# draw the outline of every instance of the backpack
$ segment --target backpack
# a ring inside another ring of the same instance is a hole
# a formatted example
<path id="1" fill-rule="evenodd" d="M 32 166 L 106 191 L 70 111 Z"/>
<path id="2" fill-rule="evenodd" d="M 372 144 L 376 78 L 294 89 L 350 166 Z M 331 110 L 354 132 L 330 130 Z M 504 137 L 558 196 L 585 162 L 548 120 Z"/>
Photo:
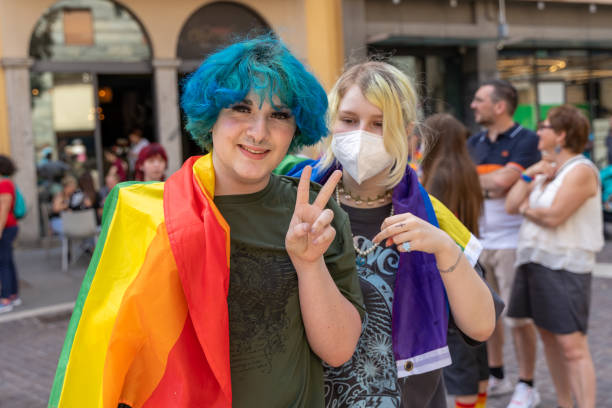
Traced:
<path id="1" fill-rule="evenodd" d="M 23 195 L 17 186 L 15 184 L 15 201 L 13 211 L 14 215 L 17 219 L 21 219 L 26 216 L 27 211 L 25 199 Z"/>

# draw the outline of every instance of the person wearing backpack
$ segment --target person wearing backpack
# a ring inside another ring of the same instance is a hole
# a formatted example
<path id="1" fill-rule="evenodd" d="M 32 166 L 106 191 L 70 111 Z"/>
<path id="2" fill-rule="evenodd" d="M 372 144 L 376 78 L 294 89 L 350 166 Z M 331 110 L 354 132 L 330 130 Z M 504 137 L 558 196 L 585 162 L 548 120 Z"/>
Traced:
<path id="1" fill-rule="evenodd" d="M 13 258 L 13 242 L 17 236 L 18 228 L 17 218 L 14 212 L 16 204 L 17 190 L 16 186 L 10 178 L 16 171 L 15 165 L 11 159 L 4 155 L 0 155 L 0 202 L 0 283 L 1 287 L 0 300 L 0 313 L 8 312 L 12 310 L 14 306 L 21 304 L 21 300 L 18 294 L 18 284 L 17 273 Z M 19 201 L 21 206 L 25 207 L 22 196 Z M 23 216 L 25 211 L 21 211 L 19 215 Z"/>

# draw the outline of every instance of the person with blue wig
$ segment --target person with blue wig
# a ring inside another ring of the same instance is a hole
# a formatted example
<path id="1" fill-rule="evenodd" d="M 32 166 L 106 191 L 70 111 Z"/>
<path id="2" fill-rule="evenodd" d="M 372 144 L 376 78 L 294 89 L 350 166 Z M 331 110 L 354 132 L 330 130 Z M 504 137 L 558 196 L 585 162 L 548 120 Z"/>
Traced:
<path id="1" fill-rule="evenodd" d="M 278 39 L 263 37 L 235 44 L 208 57 L 195 73 L 185 81 L 181 104 L 187 120 L 186 128 L 200 146 L 211 151 L 208 155 L 185 164 L 194 168 L 205 162 L 208 175 L 214 172 L 214 204 L 229 225 L 231 241 L 228 303 L 231 380 L 234 407 L 258 405 L 273 407 L 323 406 L 323 361 L 333 366 L 341 365 L 352 356 L 361 329 L 362 299 L 355 267 L 348 218 L 330 198 L 342 172 L 336 172 L 322 188 L 310 184 L 307 172 L 298 180 L 271 174 L 288 152 L 317 143 L 327 132 L 326 122 L 327 98 L 324 90 L 318 82 Z"/>
<path id="2" fill-rule="evenodd" d="M 300 179 L 271 174 L 289 151 L 317 143 L 327 132 L 326 122 L 327 96 L 319 83 L 277 38 L 266 36 L 239 42 L 213 53 L 184 81 L 181 103 L 189 133 L 208 154 L 190 158 L 164 182 L 122 183 L 115 188 L 106 203 L 100 253 L 91 290 L 103 279 L 113 279 L 112 295 L 96 297 L 96 302 L 108 303 L 99 313 L 84 300 L 78 327 L 102 328 L 101 320 L 115 319 L 113 330 L 105 357 L 103 395 L 91 397 L 98 402 L 85 406 L 261 407 L 324 407 L 324 363 L 337 367 L 351 358 L 359 338 L 364 307 L 357 274 L 348 217 L 330 197 L 342 173 L 336 171 L 325 185 L 311 184 L 309 166 Z M 60 366 L 53 390 L 63 390 L 59 406 L 71 406 L 58 378 L 68 384 L 71 379 L 70 368 L 79 366 L 77 351 L 71 353 L 64 378 Z M 104 267 L 112 240 L 121 242 L 111 269 Z M 111 301 L 129 279 L 133 279 L 121 301 Z M 87 371 L 85 382 L 98 381 Z M 102 335 L 96 342 L 108 341 Z"/>

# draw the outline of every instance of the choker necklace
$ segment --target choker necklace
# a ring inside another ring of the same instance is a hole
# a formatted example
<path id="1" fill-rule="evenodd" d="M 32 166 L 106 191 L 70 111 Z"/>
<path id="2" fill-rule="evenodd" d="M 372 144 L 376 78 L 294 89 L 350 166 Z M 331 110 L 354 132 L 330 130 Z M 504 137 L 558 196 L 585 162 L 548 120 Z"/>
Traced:
<path id="1" fill-rule="evenodd" d="M 355 196 L 350 192 L 344 188 L 342 182 L 340 182 L 336 188 L 336 197 L 338 200 L 339 194 L 343 194 L 343 198 L 348 201 L 352 201 L 356 203 L 354 204 L 360 205 L 366 202 L 368 206 L 372 206 L 376 204 L 376 203 L 383 204 L 392 197 L 392 191 L 390 190 L 382 194 L 377 195 L 375 198 L 363 198 L 359 196 Z"/>
<path id="2" fill-rule="evenodd" d="M 356 258 L 356 262 L 358 266 L 365 266 L 367 256 L 377 248 L 381 243 L 375 243 L 371 246 L 365 250 L 359 249 L 353 240 L 353 245 L 354 249 L 358 256 Z M 340 192 L 345 190 L 342 187 L 336 186 L 335 195 L 336 200 L 339 206 L 341 205 L 340 198 Z M 380 198 L 376 198 L 383 203 L 387 197 L 391 197 L 391 192 L 387 192 Z M 356 204 L 360 204 L 360 202 L 357 202 L 349 192 L 344 198 L 348 200 L 352 199 Z M 394 216 L 394 210 L 392 202 L 391 205 L 390 216 Z M 369 205 L 373 205 L 374 203 L 371 204 L 368 202 Z"/>

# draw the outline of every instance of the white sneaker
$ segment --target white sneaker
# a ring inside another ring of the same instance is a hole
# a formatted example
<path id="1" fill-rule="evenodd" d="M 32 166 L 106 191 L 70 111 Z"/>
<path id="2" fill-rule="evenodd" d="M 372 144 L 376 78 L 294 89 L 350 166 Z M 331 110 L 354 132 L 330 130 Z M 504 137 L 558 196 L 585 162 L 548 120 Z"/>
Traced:
<path id="1" fill-rule="evenodd" d="M 487 391 L 487 396 L 498 396 L 507 394 L 512 392 L 514 388 L 512 383 L 506 377 L 499 379 L 493 376 L 489 376 Z"/>
<path id="2" fill-rule="evenodd" d="M 4 304 L 0 303 L 0 314 L 3 313 L 9 312 L 13 310 L 13 305 L 10 303 Z"/>
<path id="3" fill-rule="evenodd" d="M 541 400 L 539 393 L 535 388 L 531 387 L 525 383 L 519 382 L 516 387 L 511 400 L 507 408 L 531 408 L 536 407 L 540 404 Z"/>

